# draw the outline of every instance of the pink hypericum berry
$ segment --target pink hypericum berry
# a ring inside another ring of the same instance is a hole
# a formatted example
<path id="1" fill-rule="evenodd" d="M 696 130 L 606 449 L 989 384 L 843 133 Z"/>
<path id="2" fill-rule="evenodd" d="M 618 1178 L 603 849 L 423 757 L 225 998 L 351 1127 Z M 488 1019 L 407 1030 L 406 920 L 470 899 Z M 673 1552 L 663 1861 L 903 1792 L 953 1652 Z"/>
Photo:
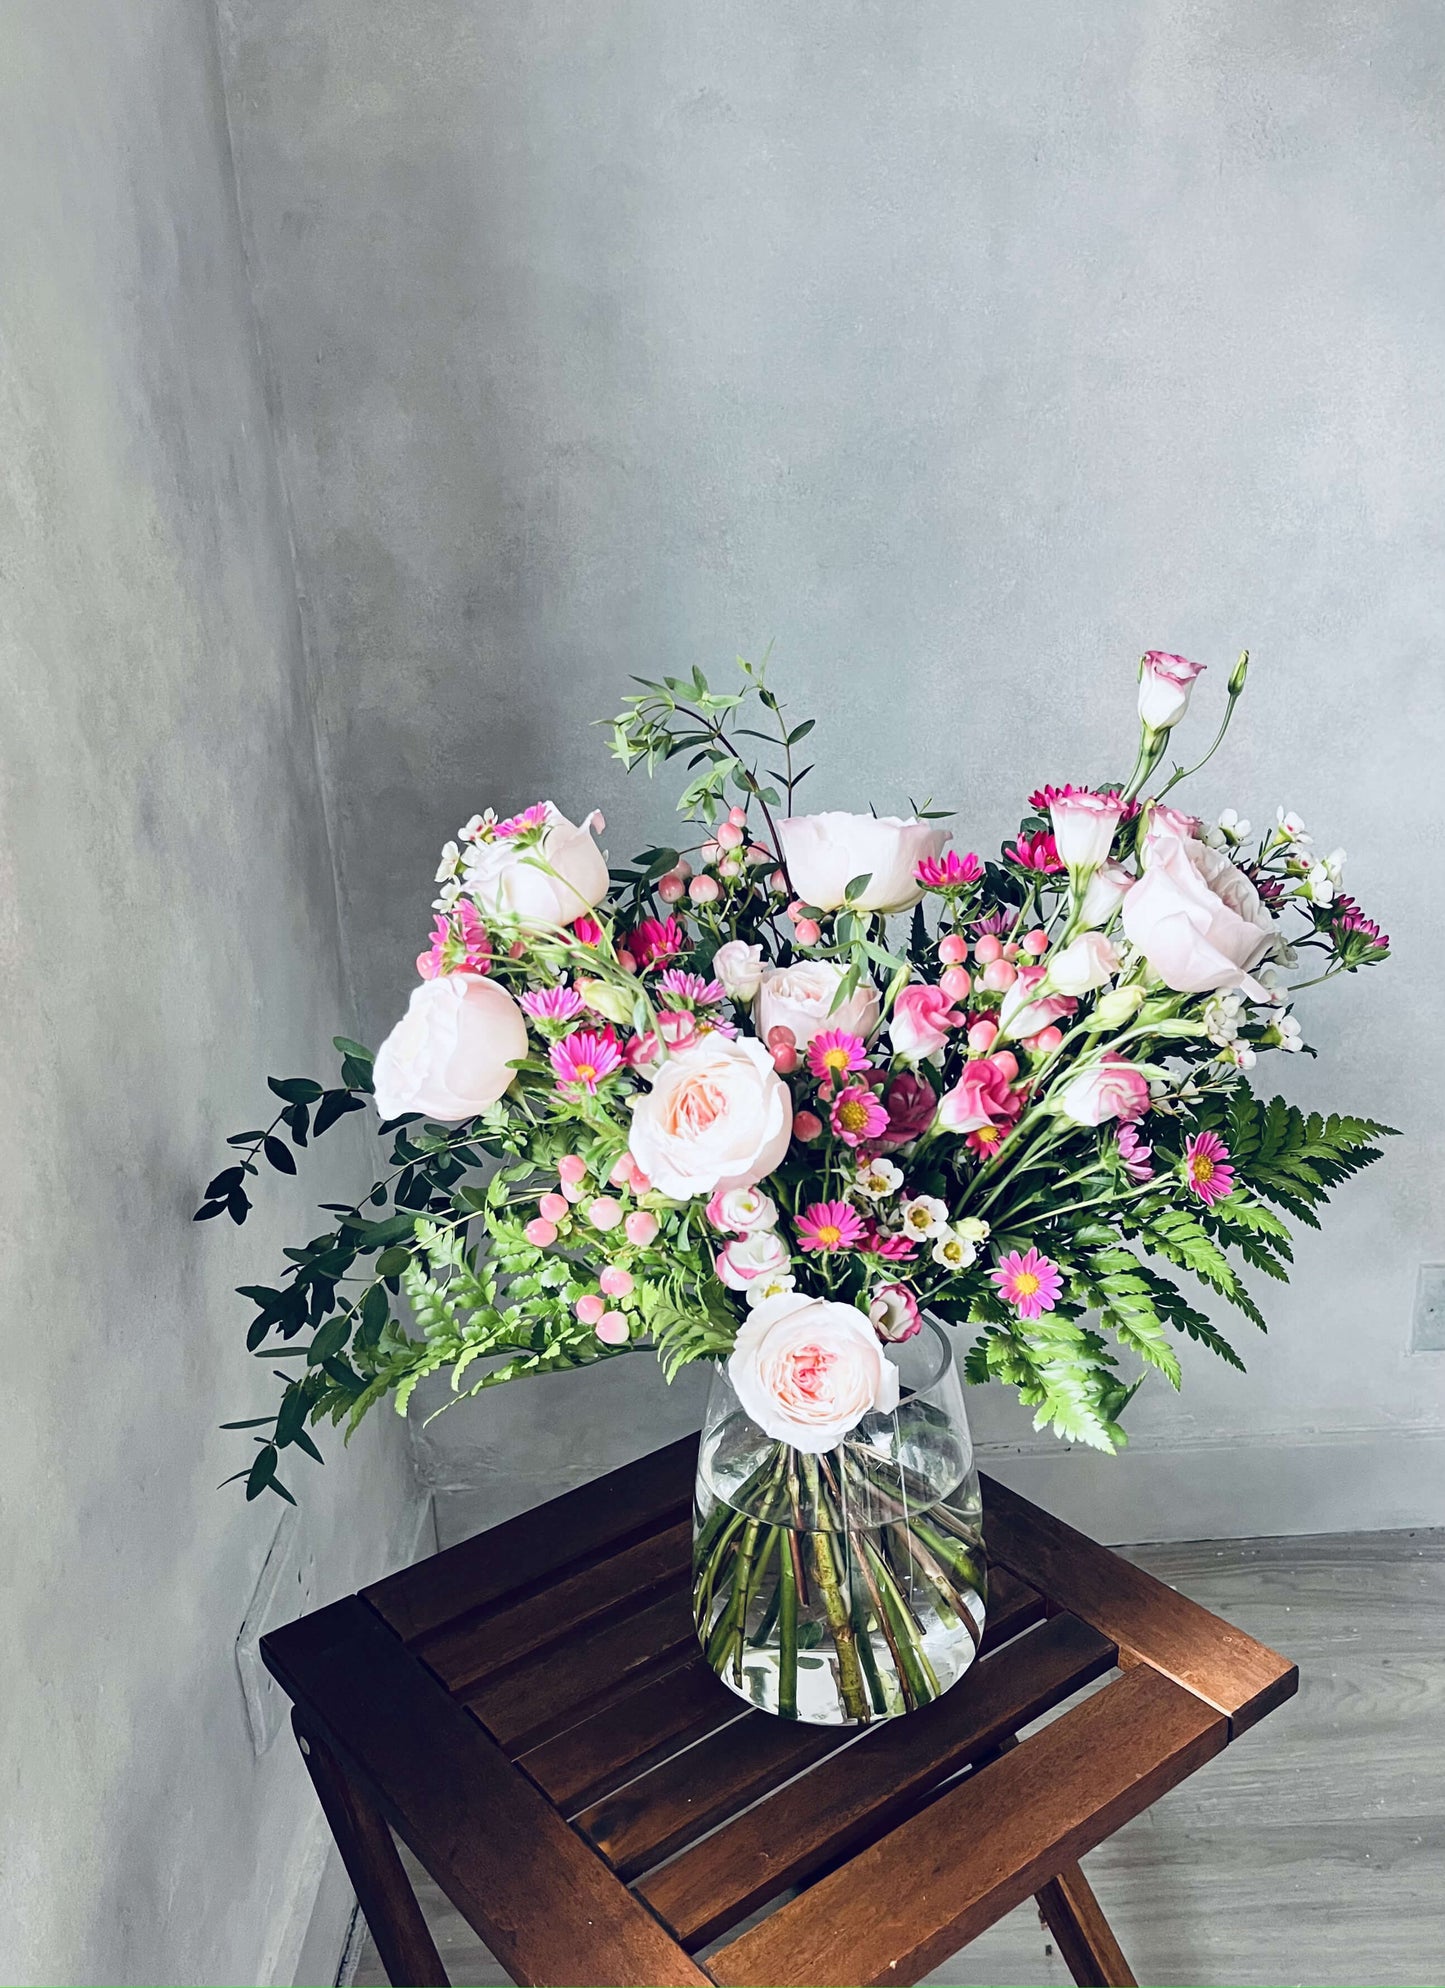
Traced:
<path id="1" fill-rule="evenodd" d="M 629 1337 L 629 1327 L 625 1314 L 618 1310 L 614 1309 L 605 1312 L 595 1327 L 596 1336 L 603 1344 L 614 1345 L 625 1344 Z"/>
<path id="2" fill-rule="evenodd" d="M 721 895 L 721 887 L 715 877 L 703 875 L 692 878 L 688 886 L 688 893 L 692 902 L 699 904 L 712 903 L 717 901 Z"/>
<path id="3" fill-rule="evenodd" d="M 624 1151 L 615 1162 L 609 1173 L 609 1180 L 612 1185 L 622 1187 L 626 1186 L 632 1178 L 635 1168 L 635 1163 L 630 1152 Z"/>
<path id="4" fill-rule="evenodd" d="M 968 942 L 961 934 L 951 933 L 940 940 L 938 947 L 939 958 L 947 967 L 960 965 L 968 958 Z"/>
<path id="5" fill-rule="evenodd" d="M 539 1215 L 526 1224 L 524 1231 L 525 1239 L 534 1246 L 543 1249 L 551 1247 L 557 1240 L 558 1230 L 554 1222 Z"/>
<path id="6" fill-rule="evenodd" d="M 720 825 L 716 833 L 716 840 L 720 850 L 731 851 L 740 848 L 746 839 L 741 827 L 730 820 Z"/>
<path id="7" fill-rule="evenodd" d="M 781 1043 L 770 1051 L 775 1070 L 781 1075 L 789 1075 L 797 1069 L 799 1061 L 798 1051 L 791 1044 Z"/>
<path id="8" fill-rule="evenodd" d="M 657 1217 L 650 1210 L 636 1210 L 625 1217 L 624 1230 L 627 1240 L 636 1247 L 645 1248 L 655 1239 L 660 1225 Z"/>
<path id="9" fill-rule="evenodd" d="M 524 957 L 526 950 L 525 942 L 520 939 L 516 939 L 509 948 L 509 957 L 515 961 Z"/>
<path id="10" fill-rule="evenodd" d="M 583 1182 L 564 1181 L 561 1185 L 561 1193 L 569 1203 L 574 1204 L 579 1203 L 588 1192 L 587 1184 Z"/>
<path id="11" fill-rule="evenodd" d="M 711 866 L 716 860 L 720 852 L 716 840 L 709 840 L 702 845 L 699 852 L 700 859 L 704 866 Z"/>
<path id="12" fill-rule="evenodd" d="M 799 1140 L 809 1142 L 820 1136 L 824 1128 L 822 1120 L 811 1111 L 804 1110 L 795 1114 L 793 1121 L 793 1132 Z"/>
<path id="13" fill-rule="evenodd" d="M 741 806 L 735 805 L 729 810 L 728 821 L 730 825 L 741 828 L 745 826 L 747 818 L 745 810 Z"/>
<path id="14" fill-rule="evenodd" d="M 796 1047 L 796 1037 L 794 1031 L 785 1025 L 777 1024 L 767 1030 L 766 1045 L 771 1053 L 780 1047 Z"/>
<path id="15" fill-rule="evenodd" d="M 821 926 L 812 919 L 803 918 L 794 921 L 795 939 L 800 946 L 807 948 L 818 944 L 821 937 Z"/>
<path id="16" fill-rule="evenodd" d="M 1037 957 L 1045 953 L 1049 946 L 1049 934 L 1041 928 L 1035 928 L 1025 935 L 1022 941 L 1024 950 Z"/>
<path id="17" fill-rule="evenodd" d="M 577 1300 L 574 1307 L 575 1314 L 582 1324 L 595 1326 L 605 1314 L 607 1308 L 601 1296 L 595 1293 L 587 1293 Z"/>
<path id="18" fill-rule="evenodd" d="M 771 860 L 769 851 L 759 845 L 754 844 L 747 847 L 746 854 L 748 863 L 755 867 L 766 863 Z"/>
<path id="19" fill-rule="evenodd" d="M 965 999 L 971 991 L 971 979 L 966 969 L 960 965 L 949 965 L 940 976 L 939 987 L 951 1002 Z"/>
<path id="20" fill-rule="evenodd" d="M 610 1231 L 619 1225 L 623 1218 L 623 1210 L 620 1202 L 610 1196 L 599 1196 L 590 1203 L 587 1210 L 587 1217 L 594 1227 L 602 1231 Z"/>
<path id="21" fill-rule="evenodd" d="M 558 1162 L 558 1173 L 562 1181 L 576 1183 L 585 1179 L 587 1174 L 587 1163 L 581 1156 L 574 1153 L 570 1153 L 563 1156 Z"/>
<path id="22" fill-rule="evenodd" d="M 1011 941 L 1005 943 L 1003 950 L 1003 956 L 1005 960 L 1015 962 L 1019 959 L 1021 950 L 1020 945 Z"/>
<path id="23" fill-rule="evenodd" d="M 1017 1076 L 1019 1067 L 1016 1057 L 1006 1049 L 995 1054 L 992 1060 L 996 1068 L 1000 1070 L 1006 1079 L 1011 1083 Z"/>
<path id="24" fill-rule="evenodd" d="M 621 971 L 628 974 L 637 974 L 637 963 L 633 955 L 626 948 L 618 948 L 616 954 L 616 962 Z"/>
<path id="25" fill-rule="evenodd" d="M 985 934 L 976 941 L 974 950 L 976 959 L 980 962 L 986 964 L 998 961 L 1002 957 L 1002 942 L 994 934 Z"/>
<path id="26" fill-rule="evenodd" d="M 570 1213 L 570 1205 L 562 1193 L 550 1192 L 540 1197 L 539 1204 L 539 1214 L 548 1221 L 556 1224 Z"/>
<path id="27" fill-rule="evenodd" d="M 1014 965 L 1006 959 L 999 958 L 990 961 L 985 967 L 981 979 L 982 986 L 989 991 L 1002 992 L 1012 986 L 1017 976 L 1017 971 Z"/>
<path id="28" fill-rule="evenodd" d="M 769 879 L 769 887 L 774 893 L 781 894 L 787 890 L 787 881 L 782 869 L 775 869 Z"/>
<path id="29" fill-rule="evenodd" d="M 744 865 L 741 858 L 736 854 L 729 854 L 719 863 L 718 868 L 719 875 L 725 878 L 734 879 L 742 874 Z"/>
<path id="30" fill-rule="evenodd" d="M 663 902 L 670 904 L 680 901 L 686 893 L 686 881 L 674 872 L 669 872 L 660 879 L 657 888 L 658 894 Z"/>
<path id="31" fill-rule="evenodd" d="M 635 1164 L 631 1182 L 631 1190 L 633 1194 L 640 1197 L 651 1190 L 652 1184 L 649 1177 Z"/>
<path id="32" fill-rule="evenodd" d="M 620 1297 L 628 1295 L 634 1287 L 633 1277 L 627 1270 L 615 1265 L 609 1265 L 600 1273 L 599 1282 L 601 1290 L 609 1296 Z"/>
<path id="33" fill-rule="evenodd" d="M 674 873 L 686 881 L 692 874 L 692 865 L 684 858 L 680 858 L 674 866 Z"/>
<path id="34" fill-rule="evenodd" d="M 989 1019 L 981 1019 L 968 1027 L 967 1038 L 970 1049 L 977 1052 L 988 1052 L 999 1033 L 997 1024 Z"/>
<path id="35" fill-rule="evenodd" d="M 1058 1049 L 1063 1041 L 1063 1034 L 1055 1025 L 1048 1025 L 1030 1038 L 1030 1046 L 1036 1053 L 1048 1054 Z"/>

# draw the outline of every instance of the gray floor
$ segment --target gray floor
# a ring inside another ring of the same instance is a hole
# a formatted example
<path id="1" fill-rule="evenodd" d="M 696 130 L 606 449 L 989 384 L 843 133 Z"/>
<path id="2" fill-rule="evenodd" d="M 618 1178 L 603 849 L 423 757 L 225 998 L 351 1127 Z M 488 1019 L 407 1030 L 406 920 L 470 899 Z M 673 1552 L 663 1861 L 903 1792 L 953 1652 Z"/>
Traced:
<path id="1" fill-rule="evenodd" d="M 1435 1988 L 1445 1980 L 1445 1531 L 1135 1547 L 1129 1557 L 1300 1663 L 1301 1695 L 1087 1858 L 1085 1866 L 1140 1981 L 1153 1984 L 1382 1984 L 1382 1988 Z M 928 1979 L 936 1984 L 1051 1984 L 1069 1979 L 1030 1906 L 1019 1909 Z M 453 1983 L 492 1984 L 508 1980 L 433 1885 L 420 1878 L 419 1891 Z M 353 1979 L 367 1988 L 385 1981 L 368 1940 Z"/>

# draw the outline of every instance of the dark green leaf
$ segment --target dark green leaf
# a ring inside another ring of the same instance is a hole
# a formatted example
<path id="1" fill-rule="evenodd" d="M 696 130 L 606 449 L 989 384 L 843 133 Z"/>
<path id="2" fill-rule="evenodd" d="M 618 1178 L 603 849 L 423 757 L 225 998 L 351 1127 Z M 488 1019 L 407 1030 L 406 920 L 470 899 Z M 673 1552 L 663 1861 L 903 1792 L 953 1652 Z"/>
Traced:
<path id="1" fill-rule="evenodd" d="M 381 1252 L 377 1259 L 376 1266 L 377 1274 L 384 1278 L 398 1275 L 405 1269 L 412 1259 L 411 1249 L 394 1245 Z"/>
<path id="2" fill-rule="evenodd" d="M 274 1415 L 229 1422 L 219 1425 L 222 1430 L 238 1430 L 269 1425 L 277 1419 Z"/>
<path id="3" fill-rule="evenodd" d="M 214 1177 L 206 1187 L 205 1194 L 207 1199 L 220 1198 L 224 1199 L 234 1188 L 240 1186 L 244 1178 L 244 1169 L 238 1165 L 224 1170 Z"/>
<path id="4" fill-rule="evenodd" d="M 243 1224 L 250 1210 L 251 1204 L 244 1192 L 237 1190 L 231 1194 L 226 1204 L 227 1212 L 235 1225 Z"/>
<path id="5" fill-rule="evenodd" d="M 345 1346 L 350 1333 L 352 1321 L 349 1314 L 338 1314 L 327 1321 L 316 1333 L 307 1351 L 307 1364 L 313 1366 L 322 1365 Z"/>
<path id="6" fill-rule="evenodd" d="M 856 900 L 866 890 L 872 879 L 872 872 L 860 874 L 849 881 L 845 887 L 845 899 L 850 903 Z"/>
<path id="7" fill-rule="evenodd" d="M 277 1171 L 293 1176 L 297 1171 L 295 1160 L 289 1149 L 275 1135 L 270 1135 L 264 1140 L 263 1150 L 266 1158 Z"/>
<path id="8" fill-rule="evenodd" d="M 205 1203 L 193 1214 L 192 1221 L 203 1221 L 213 1219 L 221 1214 L 225 1209 L 227 1205 L 224 1201 Z"/>
<path id="9" fill-rule="evenodd" d="M 350 1089 L 370 1094 L 374 1089 L 371 1061 L 364 1061 L 350 1057 L 343 1059 L 342 1070 L 342 1081 Z"/>
<path id="10" fill-rule="evenodd" d="M 365 1108 L 364 1100 L 344 1090 L 327 1091 L 315 1113 L 313 1131 L 314 1136 L 319 1137 L 344 1115 Z"/>
<path id="11" fill-rule="evenodd" d="M 264 1136 L 264 1128 L 230 1135 L 225 1142 L 234 1146 L 251 1145 L 261 1140 Z"/>
<path id="12" fill-rule="evenodd" d="M 321 1097 L 323 1087 L 313 1079 L 301 1077 L 279 1079 L 272 1077 L 266 1080 L 273 1093 L 288 1103 L 313 1103 Z"/>
<path id="13" fill-rule="evenodd" d="M 333 1039 L 333 1045 L 338 1052 L 344 1056 L 370 1063 L 374 1060 L 373 1053 L 363 1045 L 351 1039 L 338 1036 Z"/>
<path id="14" fill-rule="evenodd" d="M 253 1500 L 273 1482 L 278 1463 L 278 1453 L 274 1445 L 268 1444 L 259 1451 L 247 1475 L 246 1496 L 248 1501 Z"/>

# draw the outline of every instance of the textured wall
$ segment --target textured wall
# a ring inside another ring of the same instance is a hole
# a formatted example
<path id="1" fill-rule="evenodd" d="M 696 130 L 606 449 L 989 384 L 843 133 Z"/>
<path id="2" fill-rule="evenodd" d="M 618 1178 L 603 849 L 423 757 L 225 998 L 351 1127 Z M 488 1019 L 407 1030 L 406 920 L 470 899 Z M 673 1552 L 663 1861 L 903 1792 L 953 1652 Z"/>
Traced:
<path id="1" fill-rule="evenodd" d="M 316 1805 L 290 1739 L 253 1759 L 232 1647 L 281 1508 L 214 1488 L 247 1453 L 217 1422 L 257 1411 L 276 1389 L 242 1348 L 246 1314 L 229 1287 L 260 1275 L 307 1217 L 270 1189 L 247 1230 L 187 1220 L 228 1130 L 253 1122 L 266 1071 L 313 1065 L 346 1007 L 295 596 L 240 247 L 212 16 L 192 0 L 11 0 L 0 18 L 0 869 L 0 1100 L 0 1317 L 7 1409 L 0 1459 L 0 1979 L 12 1982 L 252 1982 L 291 1977 L 322 1854 Z M 387 1428 L 347 1474 L 311 1472 L 303 1521 L 326 1588 L 344 1590 L 405 1547 L 409 1496 L 405 1451 Z M 355 1146 L 315 1168 L 317 1195 L 356 1169 Z"/>
<path id="2" fill-rule="evenodd" d="M 666 0 L 222 0 L 241 187 L 295 513 L 362 1026 L 376 1035 L 400 1010 L 423 929 L 435 848 L 477 804 L 603 803 L 619 851 L 659 828 L 664 798 L 621 783 L 584 722 L 614 707 L 630 670 L 718 664 L 776 638 L 779 675 L 821 719 L 815 805 L 945 796 L 988 846 L 1036 778 L 1118 774 L 1131 757 L 1132 658 L 1153 643 L 1212 660 L 1199 735 L 1243 643 L 1259 658 L 1240 733 L 1194 791 L 1260 819 L 1283 799 L 1352 853 L 1350 880 L 1398 938 L 1398 961 L 1305 1010 L 1323 1061 L 1282 1073 L 1296 1094 L 1379 1111 L 1411 1136 L 1302 1251 L 1247 1382 L 1192 1358 L 1182 1401 L 1153 1385 L 1134 1410 L 1135 1455 L 1100 1467 L 1047 1447 L 1028 1480 L 1123 1532 L 1297 1529 L 1445 1516 L 1445 1362 L 1405 1353 L 1417 1261 L 1445 1257 L 1439 1200 L 1442 929 L 1401 867 L 1438 838 L 1445 438 L 1442 39 L 1435 0 L 1215 0 L 1090 5 Z M 580 1381 L 435 1424 L 433 1469 L 520 1471 L 524 1501 L 545 1468 L 586 1470 L 613 1435 Z M 979 1425 L 997 1441 L 1027 1428 L 1007 1406 L 979 1401 Z"/>

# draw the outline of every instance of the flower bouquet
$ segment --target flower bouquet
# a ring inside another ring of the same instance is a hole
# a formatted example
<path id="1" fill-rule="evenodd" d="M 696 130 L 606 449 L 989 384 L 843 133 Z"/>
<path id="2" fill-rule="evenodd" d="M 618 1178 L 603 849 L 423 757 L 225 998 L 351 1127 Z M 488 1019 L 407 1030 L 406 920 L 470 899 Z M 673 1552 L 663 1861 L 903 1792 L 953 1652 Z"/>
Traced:
<path id="1" fill-rule="evenodd" d="M 696 1359 L 715 1369 L 699 1463 L 695 1582 L 697 1632 L 709 1662 L 734 1689 L 781 1715 L 861 1724 L 927 1703 L 973 1661 L 985 1613 L 979 1502 L 952 1334 L 963 1327 L 963 1378 L 1006 1382 L 1061 1438 L 1114 1450 L 1129 1399 L 1152 1369 L 1178 1387 L 1181 1338 L 1243 1366 L 1214 1316 L 1179 1287 L 1180 1271 L 1263 1329 L 1240 1266 L 1284 1279 L 1291 1236 L 1389 1128 L 1256 1097 L 1249 1077 L 1261 1052 L 1302 1050 L 1298 989 L 1385 959 L 1389 942 L 1340 887 L 1342 852 L 1320 856 L 1297 818 L 1281 809 L 1258 837 L 1230 810 L 1209 826 L 1168 801 L 1185 772 L 1157 777 L 1201 666 L 1153 651 L 1140 663 L 1138 751 L 1123 780 L 1041 787 L 997 862 L 952 848 L 943 816 L 798 812 L 799 751 L 813 724 L 791 724 L 760 667 L 719 693 L 701 675 L 643 682 L 611 729 L 614 754 L 629 768 L 685 760 L 691 847 L 654 848 L 609 873 L 597 814 L 576 826 L 548 802 L 508 818 L 475 814 L 442 853 L 431 938 L 407 1012 L 375 1055 L 342 1037 L 340 1082 L 272 1078 L 279 1109 L 267 1127 L 238 1134 L 196 1217 L 244 1220 L 260 1163 L 294 1174 L 297 1147 L 374 1102 L 390 1160 L 371 1190 L 297 1250 L 276 1285 L 250 1287 L 252 1353 L 289 1362 L 277 1411 L 257 1423 L 246 1493 L 279 1492 L 283 1451 L 317 1455 L 315 1425 L 358 1420 L 384 1396 L 402 1412 L 422 1377 L 447 1372 L 452 1401 L 502 1383 L 652 1349 L 669 1377 Z M 1230 675 L 1216 749 L 1245 684 L 1245 656 Z"/>

